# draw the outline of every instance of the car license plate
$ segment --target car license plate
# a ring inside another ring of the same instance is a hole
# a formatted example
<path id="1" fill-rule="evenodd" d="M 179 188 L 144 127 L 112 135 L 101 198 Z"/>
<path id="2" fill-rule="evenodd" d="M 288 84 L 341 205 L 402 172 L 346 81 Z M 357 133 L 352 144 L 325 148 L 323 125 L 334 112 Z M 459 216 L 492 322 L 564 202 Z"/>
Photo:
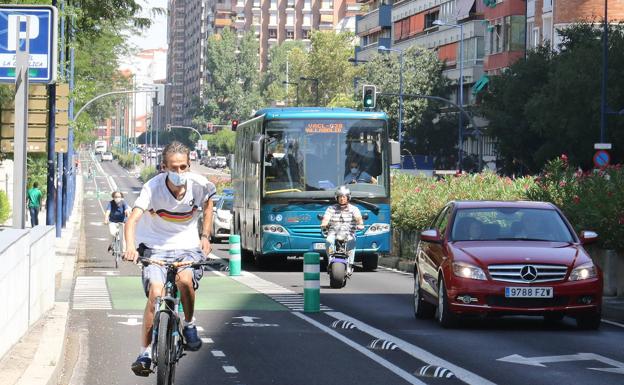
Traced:
<path id="1" fill-rule="evenodd" d="M 510 298 L 553 298 L 553 287 L 505 287 L 505 297 Z"/>
<path id="2" fill-rule="evenodd" d="M 313 249 L 316 250 L 325 250 L 325 243 L 314 243 L 313 245 Z"/>

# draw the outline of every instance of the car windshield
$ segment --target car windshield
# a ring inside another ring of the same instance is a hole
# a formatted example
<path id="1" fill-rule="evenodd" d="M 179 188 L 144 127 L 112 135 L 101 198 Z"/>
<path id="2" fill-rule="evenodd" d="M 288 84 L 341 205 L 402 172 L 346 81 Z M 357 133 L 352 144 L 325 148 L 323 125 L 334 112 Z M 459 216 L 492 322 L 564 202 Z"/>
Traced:
<path id="1" fill-rule="evenodd" d="M 232 199 L 224 199 L 222 204 L 220 208 L 221 210 L 225 210 L 232 211 L 233 201 Z"/>
<path id="2" fill-rule="evenodd" d="M 368 119 L 317 119 L 313 120 L 301 119 L 291 120 L 272 120 L 267 123 L 264 154 L 264 196 L 290 198 L 333 197 L 333 192 L 338 185 L 349 184 L 353 197 L 380 197 L 387 196 L 387 167 L 384 154 L 387 144 L 385 121 Z"/>
<path id="3" fill-rule="evenodd" d="M 558 212 L 552 209 L 506 208 L 473 208 L 459 209 L 456 214 L 453 225 L 451 236 L 451 241 L 471 241 L 522 240 L 556 242 L 574 242 L 574 238 L 570 230 Z"/>

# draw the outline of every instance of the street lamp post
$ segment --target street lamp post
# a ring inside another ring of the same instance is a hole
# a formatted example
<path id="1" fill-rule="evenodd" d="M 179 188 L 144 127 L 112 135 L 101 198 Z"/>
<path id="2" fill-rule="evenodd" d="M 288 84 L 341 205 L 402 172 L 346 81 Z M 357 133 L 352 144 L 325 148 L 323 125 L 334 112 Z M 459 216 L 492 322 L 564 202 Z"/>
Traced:
<path id="1" fill-rule="evenodd" d="M 399 149 L 401 148 L 402 136 L 402 130 L 403 108 L 403 51 L 397 49 L 387 48 L 384 46 L 378 46 L 378 52 L 398 52 L 399 56 L 400 68 L 399 72 L 400 78 L 399 101 L 399 109 L 398 130 L 398 137 Z"/>
<path id="2" fill-rule="evenodd" d="M 317 78 L 302 77 L 304 76 L 300 77 L 300 80 L 305 81 L 311 81 L 315 83 L 316 99 L 316 106 L 319 106 L 319 79 Z"/>
<path id="3" fill-rule="evenodd" d="M 446 23 L 440 20 L 435 20 L 432 25 L 446 26 L 455 28 L 459 28 L 460 32 L 460 43 L 459 66 L 458 96 L 458 104 L 462 106 L 464 101 L 463 94 L 463 66 L 464 62 L 463 57 L 463 45 L 464 39 L 463 28 L 463 24 L 454 24 Z M 459 113 L 458 122 L 458 159 L 457 166 L 459 171 L 463 170 L 462 169 L 462 165 L 463 129 L 463 115 Z"/>
<path id="4" fill-rule="evenodd" d="M 294 84 L 296 87 L 296 105 L 298 108 L 299 104 L 299 90 L 298 92 L 299 87 L 299 83 L 298 82 L 294 82 L 284 81 L 281 83 L 287 85 Z M 287 94 L 287 98 L 288 100 L 288 96 Z"/>
<path id="5" fill-rule="evenodd" d="M 607 0 L 604 0 L 604 14 L 603 47 L 602 69 L 601 90 L 601 107 L 600 130 L 600 143 L 604 143 L 605 141 L 606 122 L 607 108 L 607 95 L 608 65 L 608 15 Z"/>

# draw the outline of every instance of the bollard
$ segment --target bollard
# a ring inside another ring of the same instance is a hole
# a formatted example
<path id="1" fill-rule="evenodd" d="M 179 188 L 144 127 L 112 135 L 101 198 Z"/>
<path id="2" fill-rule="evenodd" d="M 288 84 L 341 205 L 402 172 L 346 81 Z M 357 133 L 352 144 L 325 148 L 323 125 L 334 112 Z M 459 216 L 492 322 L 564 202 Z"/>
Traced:
<path id="1" fill-rule="evenodd" d="M 312 252 L 304 253 L 304 312 L 320 312 L 320 258 L 319 253 Z"/>
<path id="2" fill-rule="evenodd" d="M 241 256 L 240 235 L 229 235 L 229 276 L 239 276 L 241 273 Z"/>

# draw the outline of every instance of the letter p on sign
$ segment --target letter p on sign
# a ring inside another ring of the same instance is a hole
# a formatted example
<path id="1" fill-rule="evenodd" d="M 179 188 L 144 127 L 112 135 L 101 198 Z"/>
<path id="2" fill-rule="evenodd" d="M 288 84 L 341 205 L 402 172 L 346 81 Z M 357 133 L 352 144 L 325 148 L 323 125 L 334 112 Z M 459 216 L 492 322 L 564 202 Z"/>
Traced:
<path id="1" fill-rule="evenodd" d="M 8 51 L 16 51 L 17 49 L 16 43 L 19 33 L 19 39 L 24 39 L 28 36 L 29 40 L 36 39 L 39 35 L 39 19 L 36 17 L 32 17 L 25 15 L 8 15 L 8 31 L 7 35 L 8 39 L 7 44 Z M 27 24 L 29 29 L 27 35 Z"/>

